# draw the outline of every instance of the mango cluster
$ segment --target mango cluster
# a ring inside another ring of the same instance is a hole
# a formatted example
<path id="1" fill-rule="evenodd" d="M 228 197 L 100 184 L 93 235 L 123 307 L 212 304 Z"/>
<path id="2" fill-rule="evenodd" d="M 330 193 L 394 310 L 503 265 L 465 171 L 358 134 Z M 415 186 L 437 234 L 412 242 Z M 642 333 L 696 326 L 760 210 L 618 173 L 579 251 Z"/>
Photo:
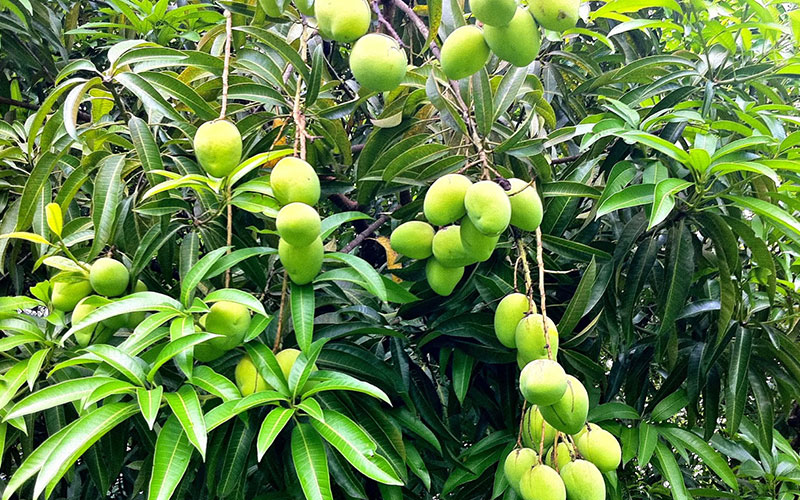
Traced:
<path id="1" fill-rule="evenodd" d="M 426 277 L 431 290 L 444 297 L 451 294 L 463 276 L 466 266 L 488 260 L 494 251 L 503 232 L 511 225 L 525 231 L 534 231 L 542 221 L 542 204 L 534 188 L 521 179 L 509 179 L 510 190 L 506 191 L 497 183 L 486 180 L 474 183 L 466 176 L 459 174 L 447 174 L 436 180 L 426 193 L 423 204 L 423 212 L 427 221 L 412 221 L 399 225 L 391 234 L 390 243 L 393 250 L 407 257 L 420 260 L 426 259 Z M 433 226 L 444 226 L 436 231 Z"/>
<path id="2" fill-rule="evenodd" d="M 291 280 L 299 285 L 306 284 L 312 281 L 321 269 L 324 253 L 321 237 L 321 222 L 318 212 L 312 207 L 318 203 L 320 196 L 320 184 L 318 176 L 310 164 L 300 158 L 288 157 L 280 160 L 273 169 L 270 176 L 270 183 L 275 199 L 283 206 L 276 217 L 276 228 L 280 238 L 278 249 L 280 259 Z"/>
<path id="3" fill-rule="evenodd" d="M 96 259 L 87 272 L 79 271 L 63 271 L 55 275 L 52 280 L 51 303 L 53 309 L 71 313 L 70 324 L 76 324 L 97 308 L 111 302 L 113 298 L 123 295 L 129 289 L 130 273 L 123 263 L 108 257 Z M 144 318 L 145 312 L 134 312 L 120 315 L 105 320 L 98 325 L 92 325 L 75 332 L 75 338 L 80 346 L 85 347 L 98 335 L 109 336 L 119 329 L 123 328 L 134 329 Z M 132 292 L 140 292 L 148 290 L 142 281 L 137 280 Z"/>
<path id="4" fill-rule="evenodd" d="M 408 61 L 405 51 L 394 38 L 380 33 L 368 33 L 372 20 L 372 13 L 367 0 L 315 0 L 313 12 L 320 34 L 323 38 L 344 43 L 354 43 L 349 60 L 351 72 L 358 83 L 365 89 L 378 92 L 389 91 L 397 87 L 406 75 Z"/>
<path id="5" fill-rule="evenodd" d="M 505 346 L 517 349 L 517 362 L 522 369 L 519 382 L 520 391 L 530 406 L 523 416 L 522 429 L 522 441 L 526 447 L 513 450 L 504 462 L 504 472 L 512 488 L 526 500 L 605 500 L 605 485 L 602 473 L 615 470 L 621 461 L 621 448 L 615 437 L 597 425 L 586 422 L 589 408 L 589 398 L 586 389 L 578 379 L 566 373 L 556 359 L 559 344 L 557 327 L 550 319 L 536 313 L 536 309 L 529 297 L 520 293 L 512 293 L 501 300 L 495 312 L 494 327 L 499 341 Z M 539 457 L 537 451 L 549 448 L 544 457 Z M 564 435 L 571 435 L 571 440 L 558 440 Z"/>
<path id="6" fill-rule="evenodd" d="M 559 0 L 531 2 L 529 6 L 518 6 L 515 0 L 471 0 L 472 14 L 484 25 L 482 29 L 475 25 L 468 25 L 457 28 L 446 39 L 441 50 L 441 68 L 448 78 L 454 80 L 465 78 L 479 71 L 489 60 L 491 53 L 515 66 L 526 67 L 536 58 L 540 48 L 541 40 L 538 24 L 549 30 L 561 31 L 576 26 L 580 0 Z"/>

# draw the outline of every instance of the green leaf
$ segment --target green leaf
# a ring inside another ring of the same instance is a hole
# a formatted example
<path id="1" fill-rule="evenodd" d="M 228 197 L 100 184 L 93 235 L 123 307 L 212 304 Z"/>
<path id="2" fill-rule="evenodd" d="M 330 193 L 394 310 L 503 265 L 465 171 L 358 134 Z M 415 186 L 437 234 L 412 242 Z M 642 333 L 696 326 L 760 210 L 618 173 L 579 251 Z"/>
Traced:
<path id="1" fill-rule="evenodd" d="M 725 195 L 723 197 L 732 201 L 741 207 L 749 209 L 761 216 L 769 220 L 796 242 L 800 242 L 800 224 L 796 218 L 780 208 L 770 203 L 757 198 L 739 196 Z"/>
<path id="2" fill-rule="evenodd" d="M 60 205 L 56 203 L 49 203 L 46 207 L 46 218 L 49 229 L 55 234 L 60 237 L 63 230 L 63 216 Z"/>
<path id="3" fill-rule="evenodd" d="M 757 426 L 760 439 L 765 449 L 770 450 L 773 448 L 773 436 L 775 424 L 775 415 L 772 398 L 772 393 L 767 385 L 763 375 L 757 373 L 752 367 L 748 372 L 749 383 L 756 402 L 758 422 Z"/>
<path id="4" fill-rule="evenodd" d="M 39 235 L 34 233 L 24 232 L 13 232 L 0 235 L 0 239 L 20 239 L 28 241 L 45 245 L 52 245 L 48 240 Z"/>
<path id="5" fill-rule="evenodd" d="M 675 204 L 674 195 L 675 194 L 693 185 L 691 182 L 673 178 L 668 178 L 660 181 L 655 185 L 654 195 L 648 230 L 665 220 L 674 207 Z"/>
<path id="6" fill-rule="evenodd" d="M 723 175 L 733 172 L 750 172 L 765 176 L 772 180 L 775 184 L 780 185 L 780 180 L 778 174 L 772 169 L 767 166 L 760 163 L 742 161 L 744 162 L 720 162 L 713 165 L 708 169 L 712 173 Z"/>
<path id="7" fill-rule="evenodd" d="M 622 209 L 651 203 L 654 199 L 654 190 L 655 186 L 652 184 L 635 184 L 627 187 L 609 196 L 605 199 L 599 202 L 596 215 L 597 218 L 614 211 Z"/>
<path id="8" fill-rule="evenodd" d="M 181 304 L 168 296 L 153 292 L 137 292 L 99 307 L 75 324 L 63 335 L 61 342 L 79 330 L 113 317 L 132 312 L 147 311 L 164 311 L 175 312 L 181 310 Z"/>
<path id="9" fill-rule="evenodd" d="M 39 472 L 34 488 L 33 498 L 38 498 L 41 493 L 47 489 L 47 497 L 58 481 L 87 449 L 115 426 L 132 416 L 138 411 L 137 405 L 132 403 L 111 403 L 98 408 L 79 418 L 75 426 L 72 426 L 60 441 L 57 448 L 51 453 Z"/>
<path id="10" fill-rule="evenodd" d="M 246 480 L 245 473 L 245 469 L 249 461 L 249 454 L 252 448 L 252 442 L 255 436 L 255 426 L 246 421 L 241 420 L 237 420 L 234 424 L 228 440 L 220 473 L 220 477 L 217 490 L 217 494 L 221 497 L 228 497 L 236 491 L 241 491 L 241 484 Z"/>
<path id="11" fill-rule="evenodd" d="M 257 38 L 265 43 L 280 54 L 287 62 L 291 63 L 295 71 L 299 71 L 306 82 L 310 81 L 310 74 L 307 66 L 300 56 L 297 50 L 292 47 L 281 37 L 274 33 L 263 28 L 248 26 L 240 26 L 233 29 L 244 32 Z"/>
<path id="12" fill-rule="evenodd" d="M 323 241 L 334 232 L 337 228 L 343 224 L 357 220 L 362 220 L 371 219 L 373 218 L 361 212 L 355 211 L 350 211 L 346 212 L 342 212 L 330 215 L 321 222 L 321 232 L 320 237 Z"/>
<path id="13" fill-rule="evenodd" d="M 133 383 L 140 386 L 144 386 L 146 377 L 145 373 L 146 363 L 139 358 L 132 357 L 123 351 L 109 345 L 101 344 L 96 344 L 88 347 L 84 350 L 99 358 L 104 362 L 108 364 L 127 378 Z"/>
<path id="14" fill-rule="evenodd" d="M 264 455 L 281 431 L 286 425 L 294 414 L 296 410 L 280 407 L 275 407 L 264 419 L 260 428 L 257 439 L 257 458 L 260 462 Z"/>
<path id="15" fill-rule="evenodd" d="M 379 467 L 374 460 L 377 444 L 365 431 L 349 418 L 342 414 L 332 410 L 323 410 L 324 420 L 314 419 L 310 422 L 318 433 L 335 448 L 360 472 L 366 476 L 380 483 L 399 486 L 403 484 L 391 468 Z"/>
<path id="16" fill-rule="evenodd" d="M 661 471 L 664 477 L 669 483 L 669 488 L 672 494 L 673 500 L 689 500 L 692 498 L 686 488 L 681 471 L 674 456 L 667 446 L 661 442 L 657 442 L 655 449 L 655 454 Z"/>
<path id="17" fill-rule="evenodd" d="M 96 76 L 71 89 L 66 98 L 63 105 L 63 124 L 68 135 L 77 141 L 79 141 L 77 129 L 77 120 L 79 108 L 87 92 L 92 88 L 99 85 L 102 81 L 101 77 Z"/>
<path id="18" fill-rule="evenodd" d="M 169 392 L 164 394 L 165 399 L 180 423 L 190 441 L 201 454 L 205 460 L 205 454 L 207 442 L 207 435 L 204 417 L 196 391 L 189 385 L 184 385 L 176 392 Z"/>
<path id="19" fill-rule="evenodd" d="M 267 314 L 262 303 L 251 294 L 241 290 L 228 288 L 216 290 L 210 293 L 204 298 L 204 302 L 210 303 L 224 301 L 234 302 L 242 305 L 262 316 L 267 316 Z"/>
<path id="20" fill-rule="evenodd" d="M 246 350 L 255 365 L 259 373 L 271 387 L 275 388 L 280 393 L 287 397 L 291 396 L 286 379 L 274 353 L 265 345 L 259 342 L 250 342 L 244 345 Z"/>
<path id="21" fill-rule="evenodd" d="M 5 416 L 5 420 L 43 411 L 43 410 L 81 399 L 87 396 L 98 387 L 106 383 L 116 381 L 112 378 L 94 376 L 69 380 L 40 389 L 24 398 L 12 407 Z"/>
<path id="22" fill-rule="evenodd" d="M 170 500 L 187 469 L 191 458 L 193 448 L 175 415 L 169 417 L 159 433 L 155 447 L 152 470 L 148 491 L 148 500 Z"/>
<path id="23" fill-rule="evenodd" d="M 163 386 L 160 385 L 150 391 L 144 388 L 137 388 L 136 392 L 138 404 L 143 417 L 151 430 L 152 430 L 160 408 L 163 392 Z"/>
<path id="24" fill-rule="evenodd" d="M 747 377 L 753 342 L 752 333 L 749 328 L 739 328 L 733 343 L 729 359 L 728 380 L 726 387 L 725 407 L 726 421 L 726 430 L 731 436 L 736 433 L 743 417 L 747 398 Z"/>
<path id="25" fill-rule="evenodd" d="M 137 156 L 146 174 L 151 187 L 155 186 L 157 182 L 156 176 L 152 172 L 164 169 L 160 152 L 153 135 L 145 121 L 138 117 L 133 117 L 128 121 L 128 126 L 131 138 L 137 153 Z"/>
<path id="26" fill-rule="evenodd" d="M 692 238 L 691 231 L 682 219 L 672 230 L 669 244 L 664 283 L 667 291 L 664 297 L 663 310 L 661 318 L 661 326 L 659 332 L 661 334 L 675 328 L 675 321 L 686 302 L 694 271 L 694 249 L 692 245 Z"/>
<path id="27" fill-rule="evenodd" d="M 326 64 L 322 45 L 317 45 L 312 55 L 311 73 L 306 87 L 305 102 L 305 106 L 308 107 L 312 106 L 317 99 L 321 85 L 322 75 Z"/>
<path id="28" fill-rule="evenodd" d="M 465 398 L 469 387 L 469 384 L 476 359 L 457 348 L 453 354 L 452 374 L 453 376 L 453 388 L 459 402 L 463 404 Z"/>
<path id="29" fill-rule="evenodd" d="M 517 97 L 525 81 L 527 74 L 527 68 L 512 66 L 507 71 L 501 80 L 494 96 L 494 120 L 504 113 Z"/>
<path id="30" fill-rule="evenodd" d="M 681 389 L 673 393 L 672 393 L 659 402 L 652 410 L 650 420 L 654 422 L 659 422 L 675 416 L 678 412 L 686 407 L 690 402 L 685 390 Z"/>
<path id="31" fill-rule="evenodd" d="M 15 230 L 18 231 L 24 231 L 30 227 L 34 217 L 34 213 L 36 209 L 36 200 L 39 199 L 44 188 L 49 182 L 50 175 L 59 160 L 59 156 L 47 152 L 41 155 L 39 159 L 35 164 L 25 182 L 19 202 L 19 210 Z M 33 141 L 30 141 L 30 147 L 33 147 Z"/>
<path id="32" fill-rule="evenodd" d="M 431 0 L 427 3 L 428 27 L 428 35 L 424 46 L 427 48 L 436 38 L 442 21 L 443 7 L 442 0 Z"/>
<path id="33" fill-rule="evenodd" d="M 293 430 L 291 440 L 291 453 L 297 476 L 306 499 L 311 500 L 333 500 L 330 484 L 328 465 L 323 442 L 319 435 L 310 424 L 298 423 Z"/>
<path id="34" fill-rule="evenodd" d="M 331 253 L 326 253 L 325 257 L 337 260 L 346 264 L 358 272 L 364 279 L 367 286 L 367 290 L 384 302 L 388 299 L 386 288 L 380 275 L 371 265 L 362 259 L 353 255 L 336 252 Z"/>
<path id="35" fill-rule="evenodd" d="M 197 333 L 184 336 L 170 342 L 163 347 L 159 353 L 157 359 L 152 363 L 146 379 L 152 383 L 158 370 L 162 365 L 182 352 L 197 345 L 213 338 L 220 337 L 216 334 L 206 333 Z"/>
<path id="36" fill-rule="evenodd" d="M 216 372 L 207 365 L 199 365 L 193 368 L 191 380 L 192 384 L 202 389 L 223 399 L 223 401 L 227 401 L 241 398 L 241 394 L 237 386 L 226 377 Z"/>
<path id="37" fill-rule="evenodd" d="M 478 132 L 482 137 L 486 137 L 491 130 L 494 119 L 492 93 L 488 74 L 485 68 L 482 68 L 471 77 L 473 102 L 474 103 L 475 117 Z"/>
<path id="38" fill-rule="evenodd" d="M 150 122 L 156 122 L 160 121 L 160 114 L 175 122 L 182 122 L 182 118 L 172 105 L 168 103 L 154 87 L 142 77 L 132 72 L 124 72 L 114 76 L 117 82 L 125 87 L 132 93 L 138 96 L 147 112 Z"/>
<path id="39" fill-rule="evenodd" d="M 599 198 L 602 193 L 595 188 L 579 182 L 569 181 L 557 181 L 553 182 L 545 183 L 541 186 L 543 197 L 574 197 Z"/>
<path id="40" fill-rule="evenodd" d="M 294 327 L 296 339 L 300 348 L 303 352 L 307 352 L 313 340 L 314 314 L 315 306 L 313 285 L 297 285 L 292 282 L 290 296 L 291 306 L 292 322 Z"/>
<path id="41" fill-rule="evenodd" d="M 699 457 L 703 464 L 715 472 L 729 487 L 738 492 L 738 485 L 736 476 L 729 466 L 725 459 L 707 443 L 694 433 L 680 428 L 668 426 L 664 426 L 659 429 L 659 433 L 671 441 L 674 441 L 681 446 L 686 447 Z"/>
<path id="42" fill-rule="evenodd" d="M 92 218 L 95 234 L 90 254 L 90 259 L 98 255 L 110 240 L 114 226 L 118 207 L 123 188 L 121 176 L 125 163 L 125 155 L 113 155 L 103 159 L 100 165 L 95 179 L 92 202 Z"/>
<path id="43" fill-rule="evenodd" d="M 181 302 L 185 307 L 189 307 L 193 299 L 195 291 L 198 285 L 206 276 L 213 266 L 223 255 L 228 249 L 228 247 L 222 247 L 211 251 L 198 261 L 187 273 L 181 284 L 181 291 L 180 298 Z"/>
<path id="44" fill-rule="evenodd" d="M 575 327 L 587 311 L 586 311 L 595 281 L 596 277 L 596 262 L 593 256 L 591 262 L 584 272 L 566 309 L 561 319 L 558 324 L 558 333 L 561 338 L 566 339 L 570 337 Z"/>
<path id="45" fill-rule="evenodd" d="M 320 370 L 312 374 L 308 381 L 315 381 L 313 386 L 303 394 L 304 399 L 320 392 L 335 390 L 344 390 L 364 393 L 390 404 L 392 403 L 386 393 L 377 387 L 369 383 L 357 379 L 344 373 Z"/>
<path id="46" fill-rule="evenodd" d="M 639 438 L 637 458 L 639 467 L 645 468 L 649 464 L 657 443 L 658 441 L 658 433 L 655 427 L 643 421 L 639 423 L 639 431 L 638 436 Z"/>
<path id="47" fill-rule="evenodd" d="M 627 131 L 618 135 L 628 143 L 636 142 L 657 150 L 670 157 L 684 164 L 689 163 L 689 157 L 688 153 L 675 145 L 655 135 L 639 131 Z"/>

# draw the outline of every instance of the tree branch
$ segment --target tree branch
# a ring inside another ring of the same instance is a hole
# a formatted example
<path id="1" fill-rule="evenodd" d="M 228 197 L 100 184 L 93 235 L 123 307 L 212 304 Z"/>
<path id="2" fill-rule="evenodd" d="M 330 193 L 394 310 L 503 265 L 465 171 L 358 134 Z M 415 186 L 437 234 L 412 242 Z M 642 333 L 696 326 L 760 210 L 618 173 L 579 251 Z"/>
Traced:
<path id="1" fill-rule="evenodd" d="M 365 229 L 361 232 L 349 243 L 340 251 L 343 253 L 349 253 L 362 243 L 366 239 L 370 236 L 379 228 L 388 221 L 390 217 L 389 214 L 383 214 Z"/>

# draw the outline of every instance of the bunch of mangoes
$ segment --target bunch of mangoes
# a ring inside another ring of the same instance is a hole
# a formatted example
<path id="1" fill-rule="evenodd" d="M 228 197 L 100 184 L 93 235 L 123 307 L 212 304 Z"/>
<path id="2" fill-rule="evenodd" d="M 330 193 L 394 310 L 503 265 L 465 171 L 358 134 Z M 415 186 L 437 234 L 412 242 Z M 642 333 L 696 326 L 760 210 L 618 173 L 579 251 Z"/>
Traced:
<path id="1" fill-rule="evenodd" d="M 321 221 L 318 213 L 313 207 L 320 199 L 320 185 L 318 177 L 311 165 L 302 159 L 291 157 L 280 159 L 273 169 L 270 176 L 270 184 L 275 198 L 283 206 L 276 217 L 276 228 L 280 238 L 278 249 L 280 260 L 292 281 L 300 285 L 309 283 L 315 278 L 321 269 L 324 253 L 321 237 Z"/>
<path id="2" fill-rule="evenodd" d="M 258 372 L 256 367 L 249 355 L 244 355 L 235 368 L 235 379 L 238 387 L 243 396 L 247 396 L 256 392 L 260 392 L 266 390 L 274 390 Z M 291 371 L 301 353 L 298 349 L 287 348 L 280 351 L 276 354 L 276 359 L 286 380 L 288 381 Z M 317 370 L 316 364 L 312 366 L 312 373 Z M 309 381 L 304 388 L 310 388 Z"/>
<path id="3" fill-rule="evenodd" d="M 579 17 L 580 0 L 555 0 L 547 2 L 540 1 L 518 6 L 515 0 L 472 0 L 470 4 L 474 17 L 484 25 L 482 29 L 475 25 L 465 25 L 454 30 L 446 39 L 441 49 L 441 67 L 446 76 L 454 81 L 468 77 L 481 69 L 489 60 L 491 53 L 515 66 L 526 67 L 537 57 L 541 42 L 538 24 L 549 30 L 562 31 L 575 26 Z"/>
<path id="4" fill-rule="evenodd" d="M 108 257 L 103 257 L 95 261 L 90 267 L 88 273 L 83 271 L 61 271 L 51 279 L 52 286 L 50 303 L 53 309 L 72 313 L 70 319 L 71 324 L 76 324 L 97 308 L 111 302 L 113 298 L 123 295 L 129 289 L 130 273 L 123 263 Z M 83 328 L 74 334 L 79 345 L 85 347 L 96 337 L 108 337 L 121 328 L 133 329 L 144 319 L 145 312 L 134 312 L 122 314 L 105 320 L 99 324 Z M 137 280 L 132 292 L 140 292 L 148 290 L 142 281 Z"/>
<path id="5" fill-rule="evenodd" d="M 509 179 L 510 190 L 506 191 L 497 183 L 487 180 L 474 183 L 467 177 L 461 174 L 447 174 L 436 180 L 427 191 L 423 203 L 423 212 L 427 221 L 410 221 L 396 227 L 391 234 L 390 243 L 393 250 L 402 255 L 419 260 L 426 259 L 426 278 L 431 289 L 439 295 L 448 296 L 453 292 L 464 274 L 465 266 L 488 260 L 494 251 L 503 232 L 511 225 L 525 231 L 534 231 L 542 220 L 542 204 L 534 188 L 526 182 L 519 179 Z M 433 226 L 442 226 L 437 232 Z"/>
<path id="6" fill-rule="evenodd" d="M 589 398 L 586 389 L 578 379 L 566 373 L 562 366 L 555 360 L 558 352 L 558 333 L 556 325 L 549 319 L 537 314 L 530 298 L 523 294 L 513 293 L 503 298 L 497 308 L 494 320 L 495 332 L 500 342 L 509 347 L 518 349 L 518 362 L 522 369 L 519 382 L 520 391 L 530 406 L 523 416 L 521 440 L 526 447 L 513 450 L 504 463 L 504 472 L 512 488 L 526 500 L 603 500 L 605 496 L 605 485 L 602 473 L 615 470 L 621 461 L 621 446 L 612 434 L 596 425 L 586 423 L 589 407 Z M 574 446 L 568 441 L 558 441 L 562 435 L 570 435 Z M 539 457 L 537 450 L 549 448 L 544 457 Z M 545 320 L 548 329 L 545 335 Z"/>

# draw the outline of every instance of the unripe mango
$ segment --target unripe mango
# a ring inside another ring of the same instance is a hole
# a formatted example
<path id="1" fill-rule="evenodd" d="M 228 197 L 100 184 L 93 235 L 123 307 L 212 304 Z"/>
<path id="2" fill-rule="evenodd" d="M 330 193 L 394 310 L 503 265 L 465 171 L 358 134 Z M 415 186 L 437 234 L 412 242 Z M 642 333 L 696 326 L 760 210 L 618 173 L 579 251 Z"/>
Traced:
<path id="1" fill-rule="evenodd" d="M 579 18 L 579 9 L 581 0 L 552 0 L 550 1 L 540 1 L 530 2 L 530 9 L 536 21 L 542 26 L 547 29 L 557 31 L 563 31 L 575 27 Z"/>
<path id="2" fill-rule="evenodd" d="M 299 285 L 307 284 L 315 278 L 321 269 L 324 256 L 324 248 L 321 240 L 319 237 L 310 244 L 305 246 L 295 246 L 282 239 L 279 242 L 278 251 L 280 259 L 283 265 L 293 282 Z"/>
<path id="3" fill-rule="evenodd" d="M 560 474 L 566 488 L 567 493 L 570 500 L 605 500 L 605 483 L 601 472 L 592 463 L 585 460 L 578 459 L 567 464 L 560 470 Z"/>
<path id="4" fill-rule="evenodd" d="M 572 457 L 574 454 L 574 448 L 567 442 L 563 441 L 559 441 L 557 448 L 557 453 L 554 453 L 557 447 L 552 447 L 547 451 L 545 460 L 548 466 L 555 468 L 560 471 L 566 464 L 572 461 Z"/>
<path id="5" fill-rule="evenodd" d="M 527 7 L 518 7 L 512 19 L 506 26 L 494 26 L 488 25 L 484 26 L 484 37 L 491 50 L 501 59 L 507 61 L 515 66 L 522 67 L 528 66 L 537 57 L 540 47 L 541 41 L 538 27 Z"/>
<path id="6" fill-rule="evenodd" d="M 538 460 L 538 455 L 533 449 L 527 448 L 518 448 L 511 451 L 504 463 L 504 475 L 515 492 L 519 493 L 519 487 L 520 481 L 524 473 L 534 466 Z"/>
<path id="7" fill-rule="evenodd" d="M 70 322 L 73 326 L 77 324 L 103 303 L 102 297 L 94 296 L 89 296 L 80 300 L 73 310 Z M 82 347 L 87 347 L 90 343 L 93 335 L 97 327 L 97 323 L 83 328 L 74 332 L 75 338 L 78 344 Z"/>
<path id="8" fill-rule="evenodd" d="M 390 239 L 391 248 L 396 252 L 407 257 L 420 260 L 425 259 L 431 256 L 433 252 L 432 245 L 435 232 L 433 227 L 428 223 L 421 221 L 410 221 L 400 225 L 392 231 Z"/>
<path id="9" fill-rule="evenodd" d="M 545 359 L 538 359 L 528 363 L 523 369 L 520 376 L 520 389 L 523 395 L 528 402 L 536 405 L 545 406 L 553 404 L 560 400 L 567 389 L 567 380 L 565 371 L 556 361 Z"/>
<path id="10" fill-rule="evenodd" d="M 513 0 L 470 0 L 470 7 L 473 15 L 486 26 L 504 26 L 511 22 L 516 10 L 516 2 Z"/>
<path id="11" fill-rule="evenodd" d="M 251 320 L 250 311 L 244 306 L 236 302 L 220 301 L 212 305 L 205 320 L 205 327 L 207 332 L 218 334 L 223 336 L 211 339 L 207 342 L 216 349 L 226 351 L 242 344 L 245 335 L 250 325 Z"/>
<path id="12" fill-rule="evenodd" d="M 71 312 L 81 300 L 93 292 L 93 290 L 89 280 L 85 278 L 83 279 L 59 281 L 57 274 L 53 281 L 51 299 L 53 308 L 65 312 Z"/>
<path id="13" fill-rule="evenodd" d="M 224 355 L 226 351 L 215 347 L 210 344 L 210 340 L 194 346 L 194 358 L 201 362 L 205 362 L 205 363 L 213 361 Z"/>
<path id="14" fill-rule="evenodd" d="M 300 350 L 291 348 L 280 350 L 276 355 L 276 359 L 284 376 L 288 382 L 291 372 L 301 352 Z M 312 373 L 318 369 L 315 363 L 312 367 Z"/>
<path id="15" fill-rule="evenodd" d="M 448 296 L 452 293 L 464 274 L 464 267 L 445 267 L 432 256 L 426 263 L 426 277 L 429 285 L 433 291 L 439 295 Z"/>
<path id="16" fill-rule="evenodd" d="M 402 81 L 406 74 L 408 62 L 405 52 L 395 40 L 387 35 L 376 33 L 370 33 L 360 38 L 353 47 L 349 61 L 353 75 L 360 85 L 366 89 L 379 92 L 394 90 Z"/>
<path id="17" fill-rule="evenodd" d="M 555 439 L 556 429 L 546 422 L 540 412 L 538 406 L 532 405 L 526 412 L 523 418 L 523 431 L 522 438 L 525 446 L 536 450 L 540 449 L 540 442 L 542 447 L 546 448 L 552 445 Z M 542 430 L 544 426 L 544 439 L 542 444 Z"/>
<path id="18" fill-rule="evenodd" d="M 305 246 L 310 244 L 320 236 L 321 226 L 321 221 L 319 215 L 315 209 L 305 203 L 297 202 L 286 204 L 279 212 L 276 219 L 276 229 L 281 238 L 294 245 Z"/>
<path id="19" fill-rule="evenodd" d="M 205 171 L 211 176 L 219 178 L 227 177 L 240 163 L 242 151 L 242 138 L 236 126 L 229 121 L 221 119 L 204 123 L 198 128 L 193 141 L 196 158 Z"/>
<path id="20" fill-rule="evenodd" d="M 467 177 L 460 174 L 447 174 L 436 180 L 427 191 L 423 204 L 424 215 L 431 224 L 440 226 L 450 224 L 463 217 L 466 213 L 464 202 L 465 195 L 472 183 Z"/>
<path id="21" fill-rule="evenodd" d="M 276 1 L 277 0 L 260 0 L 257 4 L 263 8 L 267 16 L 274 18 L 278 18 L 282 17 L 282 13 Z"/>
<path id="22" fill-rule="evenodd" d="M 522 319 L 530 312 L 535 314 L 536 308 L 531 303 L 526 295 L 521 293 L 512 293 L 503 298 L 499 303 L 494 316 L 494 330 L 499 341 L 505 346 L 511 348 L 516 348 L 515 335 L 517 326 Z"/>
<path id="23" fill-rule="evenodd" d="M 474 25 L 467 25 L 458 28 L 451 33 L 444 42 L 441 49 L 441 67 L 446 76 L 453 81 L 468 77 L 481 69 L 489 59 L 490 51 L 484 39 L 482 31 Z"/>
<path id="24" fill-rule="evenodd" d="M 525 317 L 518 324 L 515 331 L 515 340 L 520 360 L 524 363 L 523 367 L 531 361 L 538 359 L 544 359 L 548 358 L 548 351 L 547 347 L 548 343 L 554 360 L 557 354 L 559 341 L 558 334 L 556 326 L 548 316 L 547 321 L 547 336 L 545 339 L 544 330 L 544 323 L 540 314 L 533 314 Z"/>
<path id="25" fill-rule="evenodd" d="M 474 225 L 468 217 L 461 218 L 460 234 L 462 245 L 467 253 L 475 260 L 479 262 L 483 262 L 489 259 L 493 253 L 499 240 L 500 235 L 486 235 L 480 232 Z"/>
<path id="26" fill-rule="evenodd" d="M 120 262 L 110 258 L 100 258 L 91 265 L 89 276 L 91 285 L 95 292 L 101 295 L 109 297 L 115 297 L 124 293 L 127 288 L 130 277 L 128 269 Z"/>
<path id="27" fill-rule="evenodd" d="M 621 461 L 621 447 L 615 436 L 609 432 L 595 424 L 590 423 L 576 436 L 575 443 L 579 452 L 584 458 L 592 463 L 602 472 L 609 472 L 617 469 Z"/>
<path id="28" fill-rule="evenodd" d="M 486 235 L 498 235 L 507 228 L 511 217 L 511 205 L 508 197 L 502 187 L 491 181 L 481 181 L 469 187 L 465 196 L 464 202 L 467 214 L 477 230 Z"/>
<path id="29" fill-rule="evenodd" d="M 448 226 L 436 232 L 433 238 L 432 247 L 433 254 L 435 258 L 442 266 L 452 268 L 463 267 L 475 263 L 475 259 L 465 250 L 462 243 L 459 226 Z"/>
<path id="30" fill-rule="evenodd" d="M 243 397 L 254 393 L 263 391 L 268 389 L 268 384 L 261 376 L 249 355 L 244 355 L 235 368 L 235 381 Z"/>
<path id="31" fill-rule="evenodd" d="M 514 226 L 525 231 L 535 231 L 539 226 L 542 220 L 543 214 L 543 208 L 542 203 L 535 189 L 528 182 L 515 178 L 509 179 L 511 188 L 508 194 L 511 205 L 511 216 L 510 223 Z"/>
<path id="32" fill-rule="evenodd" d="M 520 482 L 520 494 L 524 500 L 566 500 L 566 491 L 564 483 L 558 473 L 552 468 L 544 464 L 540 464 L 526 471 L 523 475 Z"/>
<path id="33" fill-rule="evenodd" d="M 300 202 L 312 206 L 318 202 L 320 197 L 320 185 L 318 176 L 311 165 L 302 159 L 291 157 L 285 157 L 278 162 L 273 169 L 270 176 L 270 183 L 275 197 L 281 205 L 286 205 L 293 202 Z"/>
<path id="34" fill-rule="evenodd" d="M 339 42 L 353 42 L 368 32 L 371 21 L 371 9 L 365 0 L 315 0 L 314 11 L 320 33 L 325 38 Z"/>
<path id="35" fill-rule="evenodd" d="M 567 374 L 567 388 L 564 394 L 560 400 L 552 405 L 540 407 L 540 411 L 545 420 L 556 429 L 569 434 L 574 434 L 580 431 L 586 421 L 589 407 L 589 400 L 587 391 L 581 382 L 576 378 Z"/>

